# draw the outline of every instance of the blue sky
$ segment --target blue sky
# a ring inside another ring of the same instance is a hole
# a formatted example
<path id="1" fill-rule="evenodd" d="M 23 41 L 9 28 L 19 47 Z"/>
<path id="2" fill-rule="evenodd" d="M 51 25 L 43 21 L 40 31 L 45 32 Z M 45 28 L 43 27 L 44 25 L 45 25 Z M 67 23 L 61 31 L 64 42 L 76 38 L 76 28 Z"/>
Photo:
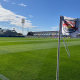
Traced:
<path id="1" fill-rule="evenodd" d="M 60 15 L 74 18 L 80 18 L 80 0 L 0 0 L 1 5 L 0 6 L 0 27 L 4 29 L 11 29 L 16 28 L 14 29 L 18 32 L 21 32 L 22 34 L 22 28 L 21 19 L 23 18 L 25 19 L 24 30 L 24 34 L 27 34 L 27 31 L 54 31 L 59 29 L 59 21 Z"/>

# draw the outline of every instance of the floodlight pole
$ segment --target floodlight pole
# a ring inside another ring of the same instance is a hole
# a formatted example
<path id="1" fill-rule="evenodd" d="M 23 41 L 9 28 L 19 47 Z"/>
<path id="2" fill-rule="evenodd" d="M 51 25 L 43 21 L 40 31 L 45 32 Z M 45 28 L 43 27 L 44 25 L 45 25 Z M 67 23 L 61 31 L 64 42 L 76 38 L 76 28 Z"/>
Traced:
<path id="1" fill-rule="evenodd" d="M 61 28 L 61 15 L 60 17 L 60 21 L 59 28 L 59 32 L 58 43 L 58 47 L 57 60 L 57 71 L 56 76 L 56 80 L 59 80 L 59 60 L 60 48 L 60 34 L 61 30 L 60 32 Z"/>
<path id="2" fill-rule="evenodd" d="M 24 23 L 22 23 L 22 34 L 24 34 Z"/>
<path id="3" fill-rule="evenodd" d="M 22 19 L 22 34 L 24 34 L 24 27 L 25 19 Z"/>
<path id="4" fill-rule="evenodd" d="M 27 33 L 29 32 L 29 28 L 28 26 Z"/>

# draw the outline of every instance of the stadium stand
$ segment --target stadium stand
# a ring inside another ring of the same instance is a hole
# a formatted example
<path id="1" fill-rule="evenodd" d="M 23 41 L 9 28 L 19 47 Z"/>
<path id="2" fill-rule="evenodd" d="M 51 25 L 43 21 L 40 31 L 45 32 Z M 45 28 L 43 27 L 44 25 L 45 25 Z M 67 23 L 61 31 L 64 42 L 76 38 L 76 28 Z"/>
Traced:
<path id="1" fill-rule="evenodd" d="M 41 31 L 39 32 L 28 32 L 27 36 L 31 36 L 38 37 L 58 37 L 58 31 Z"/>
<path id="2" fill-rule="evenodd" d="M 22 37 L 22 35 L 19 35 L 15 30 L 3 29 L 0 28 L 0 37 Z"/>
<path id="3" fill-rule="evenodd" d="M 58 38 L 58 33 L 59 35 L 58 31 L 41 31 L 37 32 L 28 32 L 27 37 L 49 37 Z M 68 35 L 61 35 L 61 37 L 66 38 L 74 38 L 72 36 Z M 79 35 L 78 33 L 77 38 L 80 38 L 80 34 Z"/>

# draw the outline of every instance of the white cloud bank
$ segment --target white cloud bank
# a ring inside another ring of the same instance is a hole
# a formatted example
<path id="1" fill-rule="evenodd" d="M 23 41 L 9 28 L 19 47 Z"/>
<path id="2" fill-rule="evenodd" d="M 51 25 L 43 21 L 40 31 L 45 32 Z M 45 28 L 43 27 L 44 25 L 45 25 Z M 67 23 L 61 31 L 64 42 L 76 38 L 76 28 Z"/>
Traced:
<path id="1" fill-rule="evenodd" d="M 32 26 L 32 24 L 30 20 L 27 20 L 27 18 L 23 16 L 19 15 L 17 15 L 11 11 L 6 9 L 4 9 L 0 4 L 0 21 L 7 21 L 8 22 L 12 25 L 18 26 L 22 26 L 22 25 L 21 21 L 23 17 L 25 20 L 24 28 L 31 27 L 35 27 L 37 26 Z"/>
<path id="2" fill-rule="evenodd" d="M 11 4 L 16 4 L 14 2 Z"/>
<path id="3" fill-rule="evenodd" d="M 10 1 L 8 0 L 2 0 L 8 2 Z"/>
<path id="4" fill-rule="evenodd" d="M 20 4 L 18 4 L 18 5 L 26 7 L 26 5 L 22 3 Z"/>
<path id="5" fill-rule="evenodd" d="M 14 30 L 18 32 L 16 33 L 22 33 L 22 27 L 21 30 L 19 26 L 19 28 L 13 27 L 9 30 L 11 30 L 16 29 Z M 27 35 L 27 31 L 24 30 L 24 33 L 22 34 Z"/>
<path id="6" fill-rule="evenodd" d="M 59 27 L 57 25 L 56 27 L 52 27 L 52 30 L 50 31 L 58 31 L 59 29 Z"/>
<path id="7" fill-rule="evenodd" d="M 28 16 L 32 18 L 34 16 L 30 15 Z"/>
<path id="8" fill-rule="evenodd" d="M 9 28 L 8 27 L 4 27 L 0 26 L 0 28 L 5 29 Z"/>

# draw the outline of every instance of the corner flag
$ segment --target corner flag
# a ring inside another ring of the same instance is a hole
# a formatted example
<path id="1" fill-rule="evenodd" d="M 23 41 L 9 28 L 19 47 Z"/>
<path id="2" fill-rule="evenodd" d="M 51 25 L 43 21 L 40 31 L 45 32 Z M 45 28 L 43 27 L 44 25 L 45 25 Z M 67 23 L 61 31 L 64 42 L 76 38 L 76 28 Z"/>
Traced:
<path id="1" fill-rule="evenodd" d="M 60 25 L 61 23 L 60 30 L 61 28 L 61 33 L 64 35 L 69 35 L 73 37 L 76 37 L 77 35 L 80 31 L 80 18 L 73 18 L 62 16 L 61 15 L 61 20 L 60 18 L 61 22 Z"/>
<path id="2" fill-rule="evenodd" d="M 80 31 L 80 18 L 73 18 L 62 16 L 60 16 L 60 21 L 59 30 L 59 34 L 58 43 L 58 47 L 57 60 L 57 69 L 56 80 L 59 80 L 59 59 L 60 45 L 60 34 L 67 35 L 69 35 L 76 38 L 77 35 Z"/>

